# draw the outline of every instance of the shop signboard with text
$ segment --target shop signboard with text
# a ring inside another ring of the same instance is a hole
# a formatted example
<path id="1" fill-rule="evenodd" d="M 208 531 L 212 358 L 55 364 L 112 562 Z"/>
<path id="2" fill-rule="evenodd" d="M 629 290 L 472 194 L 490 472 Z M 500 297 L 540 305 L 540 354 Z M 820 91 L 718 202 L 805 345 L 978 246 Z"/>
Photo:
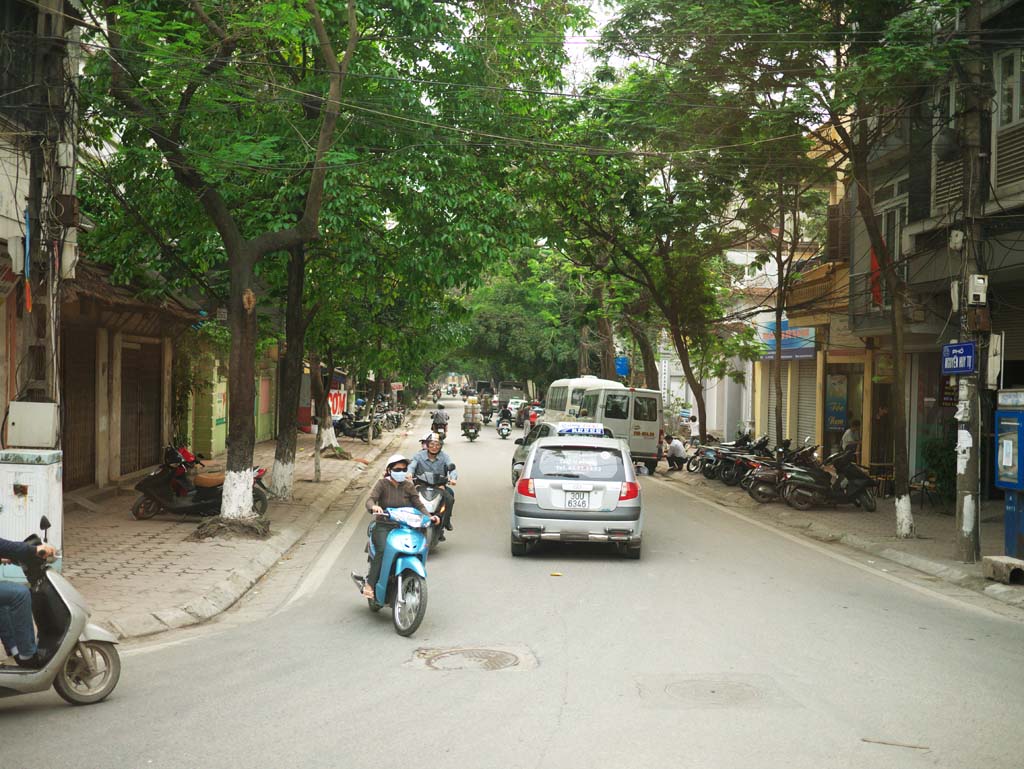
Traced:
<path id="1" fill-rule="evenodd" d="M 838 431 L 845 430 L 847 426 L 847 375 L 828 375 L 826 386 L 826 396 L 825 415 L 827 431 Z"/>
<path id="2" fill-rule="evenodd" d="M 781 328 L 781 343 L 782 359 L 787 360 L 815 358 L 815 331 L 813 327 L 806 327 L 790 328 L 788 320 L 783 320 Z M 774 359 L 775 351 L 775 321 L 769 321 L 758 325 L 759 338 L 766 347 L 761 357 L 762 361 Z"/>

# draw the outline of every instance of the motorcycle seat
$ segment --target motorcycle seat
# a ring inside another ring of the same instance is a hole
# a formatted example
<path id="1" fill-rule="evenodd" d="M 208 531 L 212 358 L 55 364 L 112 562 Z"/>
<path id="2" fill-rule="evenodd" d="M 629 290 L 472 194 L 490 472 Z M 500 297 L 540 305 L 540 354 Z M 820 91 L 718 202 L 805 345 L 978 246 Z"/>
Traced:
<path id="1" fill-rule="evenodd" d="M 222 472 L 220 473 L 206 473 L 197 475 L 194 480 L 194 485 L 198 488 L 213 488 L 224 484 L 226 474 Z"/>

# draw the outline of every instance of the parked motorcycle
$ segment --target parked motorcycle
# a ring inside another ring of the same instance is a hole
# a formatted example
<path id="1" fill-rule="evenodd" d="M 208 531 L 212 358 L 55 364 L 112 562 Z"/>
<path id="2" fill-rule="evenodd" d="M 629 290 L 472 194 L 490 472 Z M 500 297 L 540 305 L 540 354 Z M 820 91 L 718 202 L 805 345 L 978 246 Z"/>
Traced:
<path id="1" fill-rule="evenodd" d="M 723 483 L 729 486 L 739 485 L 759 459 L 770 458 L 768 450 L 769 436 L 765 435 L 748 447 L 738 451 L 721 451 L 720 460 L 721 468 L 719 472 L 719 476 Z M 785 444 L 788 448 L 788 440 Z"/>
<path id="2" fill-rule="evenodd" d="M 41 669 L 0 666 L 0 697 L 44 691 L 52 686 L 63 699 L 73 705 L 92 704 L 105 699 L 117 685 L 121 669 L 116 637 L 100 627 L 89 623 L 90 611 L 83 597 L 59 572 L 52 570 L 47 562 L 33 556 L 20 564 L 31 589 L 33 617 L 38 631 L 38 644 L 44 663 Z M 37 546 L 45 542 L 51 523 L 44 515 L 38 524 L 44 539 L 34 533 L 24 540 L 29 545 Z"/>
<path id="3" fill-rule="evenodd" d="M 358 438 L 365 442 L 370 441 L 371 427 L 374 439 L 382 434 L 380 425 L 370 420 L 358 420 L 349 412 L 345 412 L 333 419 L 333 423 L 336 436 L 343 437 Z"/>
<path id="4" fill-rule="evenodd" d="M 818 447 L 814 445 L 806 445 L 795 452 L 787 453 L 777 448 L 776 462 L 763 462 L 760 467 L 753 469 L 744 480 L 747 484 L 746 489 L 751 498 L 762 504 L 779 499 L 788 489 L 784 482 L 786 473 L 801 468 L 811 469 L 819 467 L 815 453 Z"/>
<path id="5" fill-rule="evenodd" d="M 426 563 L 428 551 L 428 540 L 425 531 L 430 525 L 430 519 L 414 508 L 386 508 L 390 520 L 398 524 L 388 535 L 379 579 L 374 587 L 375 597 L 367 600 L 370 610 L 376 612 L 386 605 L 391 605 L 394 629 L 399 635 L 410 636 L 415 632 L 424 618 L 427 605 Z M 365 584 L 364 578 L 353 573 L 352 578 L 361 592 Z M 371 537 L 367 549 L 370 560 L 375 555 Z"/>
<path id="6" fill-rule="evenodd" d="M 877 506 L 874 487 L 875 483 L 868 473 L 855 462 L 856 447 L 851 446 L 826 458 L 820 468 L 794 468 L 785 472 L 784 481 L 787 488 L 785 499 L 793 507 L 799 510 L 807 510 L 817 505 L 827 505 L 854 504 L 869 512 L 875 511 Z M 824 469 L 830 465 L 837 473 L 834 477 Z"/>
<path id="7" fill-rule="evenodd" d="M 200 458 L 184 447 L 175 448 L 169 445 L 164 451 L 164 460 L 158 468 L 140 480 L 134 488 L 141 493 L 131 508 L 132 516 L 137 520 L 149 519 L 159 513 L 166 512 L 184 515 L 215 516 L 220 513 L 225 473 L 206 473 L 194 474 L 195 468 L 204 466 Z M 253 467 L 253 512 L 258 515 L 264 515 L 268 506 L 267 490 L 263 480 L 266 470 L 261 467 Z"/>
<path id="8" fill-rule="evenodd" d="M 503 440 L 508 438 L 512 430 L 512 422 L 508 419 L 502 419 L 498 422 L 497 431 L 499 435 Z"/>

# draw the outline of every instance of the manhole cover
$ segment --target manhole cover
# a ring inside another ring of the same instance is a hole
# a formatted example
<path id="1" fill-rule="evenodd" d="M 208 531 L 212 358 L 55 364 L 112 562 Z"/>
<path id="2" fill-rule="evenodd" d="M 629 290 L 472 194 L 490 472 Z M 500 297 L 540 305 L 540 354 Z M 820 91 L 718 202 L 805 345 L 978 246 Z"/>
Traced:
<path id="1" fill-rule="evenodd" d="M 478 648 L 470 648 L 434 652 L 425 658 L 426 667 L 437 670 L 476 670 L 495 671 L 514 667 L 519 664 L 519 657 L 512 653 L 496 649 Z"/>
<path id="2" fill-rule="evenodd" d="M 762 693 L 760 689 L 745 683 L 734 681 L 710 680 L 689 680 L 670 683 L 664 688 L 667 695 L 696 707 L 727 707 L 752 704 L 762 700 Z"/>

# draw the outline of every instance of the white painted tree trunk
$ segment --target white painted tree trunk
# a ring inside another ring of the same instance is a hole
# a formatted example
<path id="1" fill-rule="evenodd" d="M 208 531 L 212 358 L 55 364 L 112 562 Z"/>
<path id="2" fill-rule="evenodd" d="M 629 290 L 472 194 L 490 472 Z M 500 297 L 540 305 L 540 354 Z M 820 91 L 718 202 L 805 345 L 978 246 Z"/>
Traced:
<path id="1" fill-rule="evenodd" d="M 228 471 L 225 478 L 221 511 L 221 517 L 232 519 L 254 518 L 252 489 L 253 483 L 253 470 L 250 468 L 243 471 Z"/>
<path id="2" fill-rule="evenodd" d="M 322 430 L 323 434 L 320 440 L 320 450 L 322 451 L 326 448 L 331 448 L 336 449 L 340 447 L 332 425 L 328 425 Z"/>
<path id="3" fill-rule="evenodd" d="M 294 470 L 295 466 L 294 462 L 285 463 L 275 459 L 273 470 L 271 476 L 269 489 L 272 495 L 277 498 L 283 500 L 291 500 L 293 492 L 294 478 Z"/>
<path id="4" fill-rule="evenodd" d="M 911 505 L 911 498 L 909 494 L 903 496 L 897 497 L 895 503 L 897 535 L 898 538 L 910 538 L 914 536 L 914 524 Z"/>

